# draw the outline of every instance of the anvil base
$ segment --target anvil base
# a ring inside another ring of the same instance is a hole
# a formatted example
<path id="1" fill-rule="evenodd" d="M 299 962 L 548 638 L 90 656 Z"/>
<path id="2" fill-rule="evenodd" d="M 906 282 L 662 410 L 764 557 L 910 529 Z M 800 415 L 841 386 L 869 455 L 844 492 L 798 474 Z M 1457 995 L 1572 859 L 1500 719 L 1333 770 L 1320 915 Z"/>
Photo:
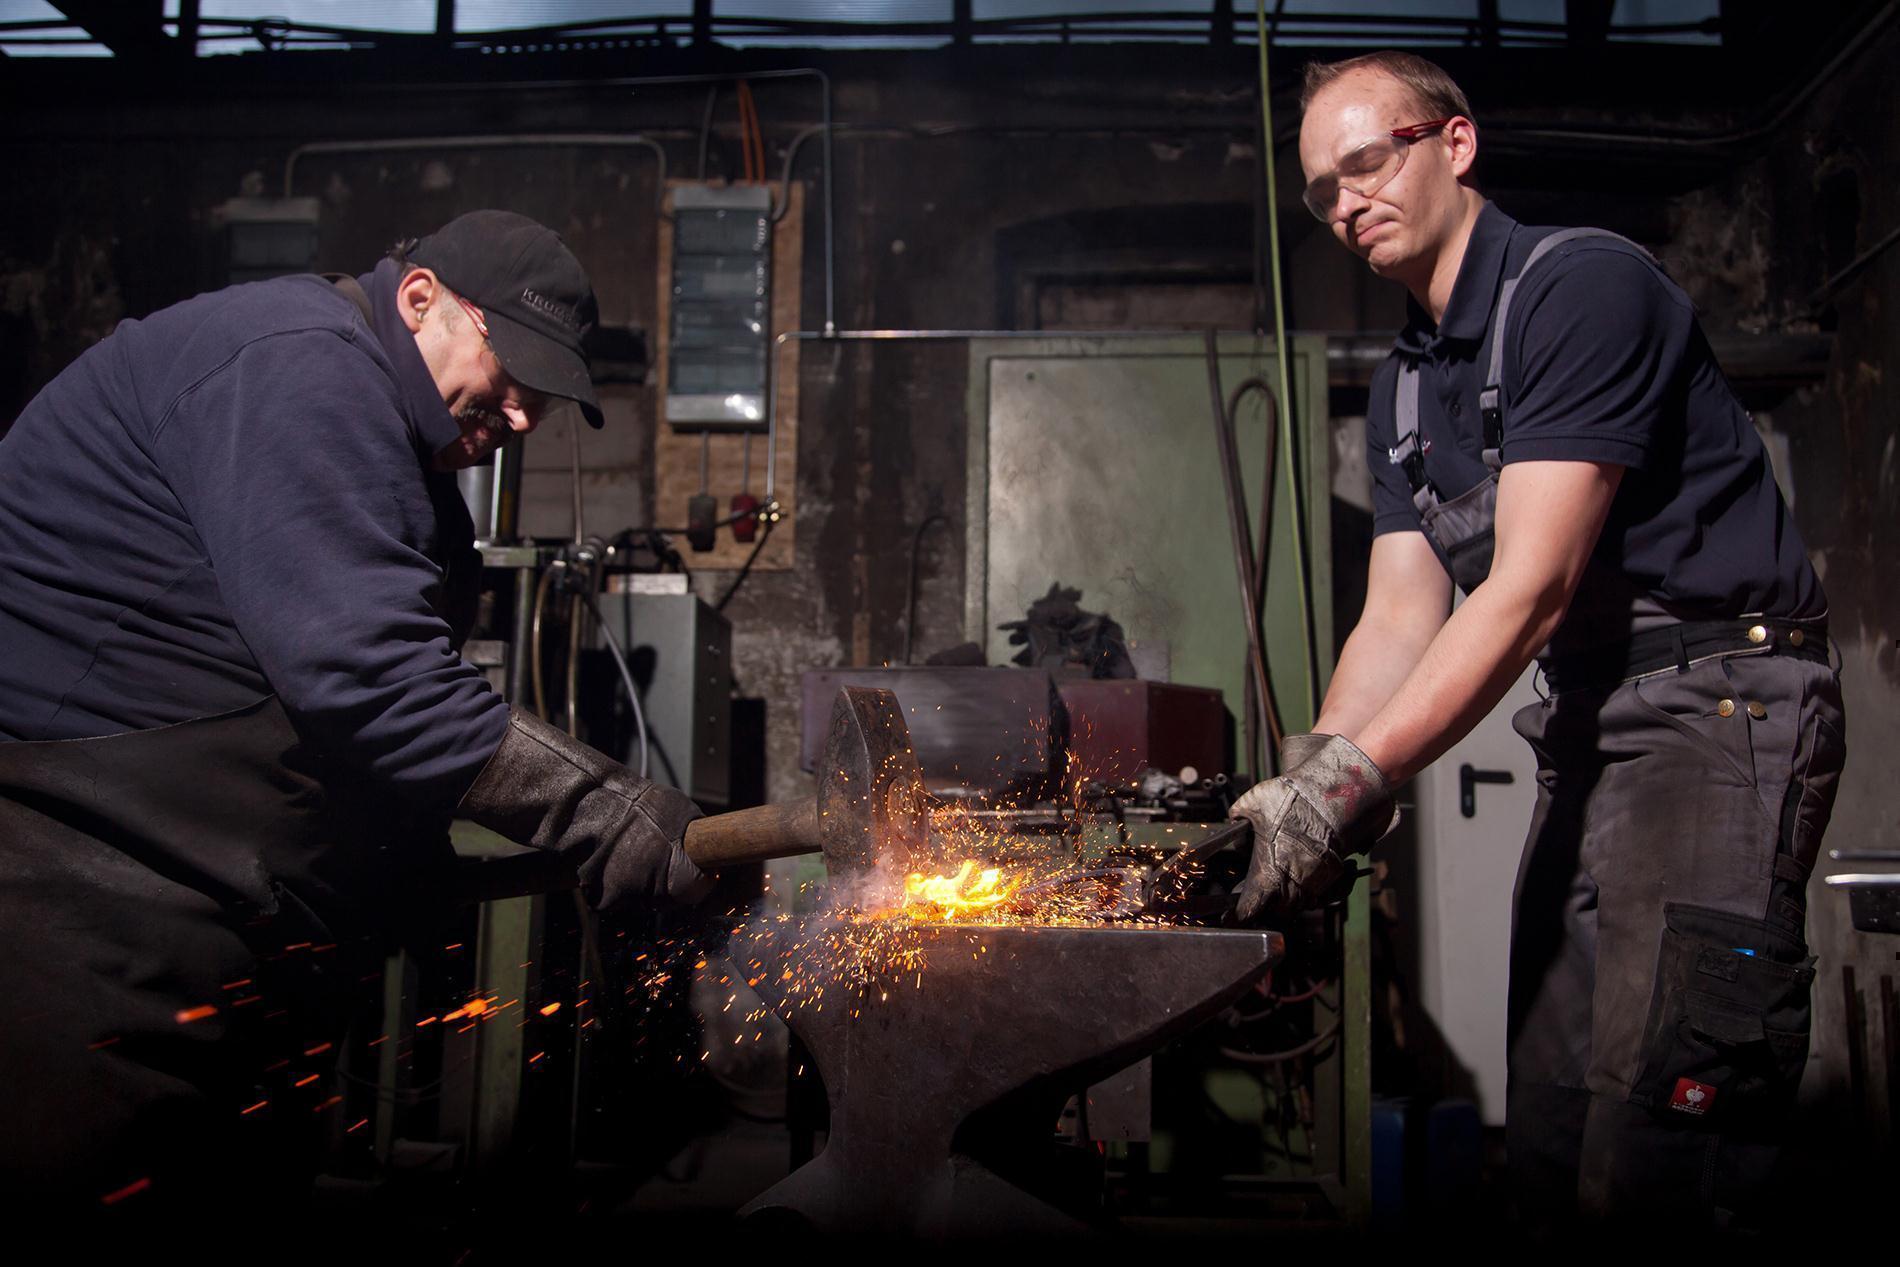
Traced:
<path id="1" fill-rule="evenodd" d="M 1141 1059 L 1218 1012 L 1267 971 L 1283 950 L 1279 933 L 1144 926 L 922 926 L 903 935 L 918 965 L 888 987 L 853 996 L 833 987 L 815 1004 L 809 982 L 826 967 L 810 961 L 825 938 L 808 938 L 809 928 L 789 925 L 751 940 L 750 955 L 763 964 L 798 963 L 795 972 L 765 971 L 755 987 L 811 1051 L 831 1104 L 830 1128 L 823 1152 L 744 1208 L 745 1216 L 792 1217 L 825 1232 L 883 1232 L 936 1240 L 1081 1231 L 1090 1216 L 1063 1198 L 1045 1166 L 1058 1113 L 1070 1095 Z"/>

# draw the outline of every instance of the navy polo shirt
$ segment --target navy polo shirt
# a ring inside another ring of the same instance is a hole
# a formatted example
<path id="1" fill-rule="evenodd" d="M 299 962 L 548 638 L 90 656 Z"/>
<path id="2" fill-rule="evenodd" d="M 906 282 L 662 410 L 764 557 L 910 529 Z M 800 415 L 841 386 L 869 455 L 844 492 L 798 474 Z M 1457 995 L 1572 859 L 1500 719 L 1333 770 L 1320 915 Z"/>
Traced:
<path id="1" fill-rule="evenodd" d="M 1518 286 L 1508 317 L 1502 373 L 1503 462 L 1558 460 L 1609 462 L 1627 468 L 1555 650 L 1629 633 L 1631 606 L 1679 619 L 1714 619 L 1757 614 L 1806 619 L 1826 614 L 1825 594 L 1776 485 L 1760 437 L 1719 370 L 1687 296 L 1634 249 L 1611 238 L 1583 238 L 1554 247 Z M 1417 358 L 1420 372 L 1419 422 L 1426 474 L 1446 501 L 1485 479 L 1479 397 L 1489 365 L 1489 338 L 1500 286 L 1554 228 L 1524 227 L 1487 202 L 1474 226 L 1443 321 L 1437 324 L 1415 302 L 1392 355 L 1373 377 L 1367 423 L 1368 458 L 1374 481 L 1375 534 L 1423 530 L 1403 469 L 1388 456 L 1396 444 L 1394 395 L 1401 355 Z"/>
<path id="2" fill-rule="evenodd" d="M 423 810 L 448 810 L 457 802 L 505 734 L 507 706 L 455 651 L 443 610 L 445 565 L 463 560 L 473 533 L 452 476 L 431 471 L 432 454 L 460 432 L 395 307 L 396 265 L 386 261 L 360 280 L 371 299 L 374 323 L 328 281 L 307 275 L 232 287 L 127 322 L 80 357 L 26 407 L 0 445 L 0 739 L 75 739 L 143 730 L 234 711 L 275 692 L 305 740 L 341 757 Z"/>

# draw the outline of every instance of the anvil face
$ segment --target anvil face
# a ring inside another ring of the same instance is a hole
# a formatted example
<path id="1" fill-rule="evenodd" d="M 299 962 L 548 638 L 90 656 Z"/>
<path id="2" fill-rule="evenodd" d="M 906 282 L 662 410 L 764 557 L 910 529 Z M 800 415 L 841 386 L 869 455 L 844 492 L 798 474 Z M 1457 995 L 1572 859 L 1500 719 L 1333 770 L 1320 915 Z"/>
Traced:
<path id="1" fill-rule="evenodd" d="M 890 1232 L 925 1238 L 993 1237 L 1003 1232 L 1080 1230 L 1081 1222 L 1036 1194 L 1035 1158 L 1047 1151 L 1057 1115 L 1069 1095 L 1141 1059 L 1219 1011 L 1267 971 L 1283 949 L 1277 932 L 1141 926 L 1021 926 L 929 925 L 904 931 L 904 949 L 917 966 L 861 997 L 830 989 L 815 1000 L 809 981 L 827 966 L 808 962 L 851 928 L 812 938 L 809 928 L 790 925 L 750 935 L 743 948 L 762 964 L 806 962 L 791 972 L 767 971 L 755 987 L 810 1049 L 831 1102 L 830 1132 L 821 1154 L 747 1206 L 744 1215 L 793 1214 L 819 1230 Z"/>

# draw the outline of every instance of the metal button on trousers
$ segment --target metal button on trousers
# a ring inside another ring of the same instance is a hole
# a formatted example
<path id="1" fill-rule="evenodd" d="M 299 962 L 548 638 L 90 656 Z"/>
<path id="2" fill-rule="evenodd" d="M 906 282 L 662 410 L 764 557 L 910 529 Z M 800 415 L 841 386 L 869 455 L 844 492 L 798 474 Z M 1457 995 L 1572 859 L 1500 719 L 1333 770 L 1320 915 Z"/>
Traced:
<path id="1" fill-rule="evenodd" d="M 1677 1227 L 1727 1211 L 1757 1210 L 1778 1127 L 1806 1052 L 1808 1004 L 1803 888 L 1828 820 L 1845 752 L 1839 681 L 1827 665 L 1766 650 L 1716 657 L 1604 688 L 1562 692 L 1517 712 L 1513 723 L 1537 754 L 1539 791 L 1516 889 L 1511 962 L 1507 1136 L 1520 1209 L 1532 1222 L 1665 1216 Z M 1760 1004 L 1737 1003 L 1759 977 Z"/>

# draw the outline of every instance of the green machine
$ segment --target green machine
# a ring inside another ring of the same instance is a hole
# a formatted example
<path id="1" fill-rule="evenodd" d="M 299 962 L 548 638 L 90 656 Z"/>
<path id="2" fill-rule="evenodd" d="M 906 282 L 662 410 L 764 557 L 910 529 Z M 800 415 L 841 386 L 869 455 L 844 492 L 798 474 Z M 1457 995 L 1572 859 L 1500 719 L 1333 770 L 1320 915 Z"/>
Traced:
<path id="1" fill-rule="evenodd" d="M 1148 335 L 972 337 L 969 352 L 965 637 L 985 647 L 990 663 L 1007 663 L 1015 651 L 997 625 L 1018 617 L 1054 583 L 1081 590 L 1084 609 L 1109 613 L 1137 646 L 1145 643 L 1175 683 L 1218 688 L 1236 719 L 1244 709 L 1248 640 L 1202 335 Z M 1278 440 L 1265 597 L 1259 609 L 1261 639 L 1282 722 L 1290 732 L 1309 729 L 1329 673 L 1334 642 L 1330 564 L 1330 436 L 1325 339 L 1304 334 L 1289 340 L 1288 376 L 1296 412 Z M 1336 990 L 1338 1037 L 1313 1072 L 1314 1123 L 1302 1174 L 1347 1221 L 1363 1225 L 1370 1201 L 1370 1010 L 1367 890 L 1363 883 L 1352 894 L 1343 925 Z M 1264 392 L 1242 395 L 1234 418 L 1250 540 L 1258 541 L 1268 440 Z M 1278 382 L 1272 339 L 1235 334 L 1216 339 L 1221 381 L 1228 392 L 1248 378 Z M 1209 1094 L 1242 1115 L 1260 1100 L 1261 1082 L 1244 1072 L 1210 1075 Z M 1287 459 L 1290 451 L 1301 495 L 1290 496 Z"/>

